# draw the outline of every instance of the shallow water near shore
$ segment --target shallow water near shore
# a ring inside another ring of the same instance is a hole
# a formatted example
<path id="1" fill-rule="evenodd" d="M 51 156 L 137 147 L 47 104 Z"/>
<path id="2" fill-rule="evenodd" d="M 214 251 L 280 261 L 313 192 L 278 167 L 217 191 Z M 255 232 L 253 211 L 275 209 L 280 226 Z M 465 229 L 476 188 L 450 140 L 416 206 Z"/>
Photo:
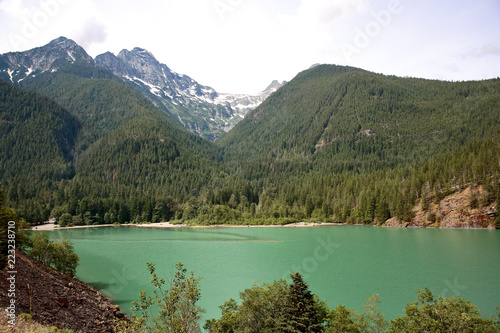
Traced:
<path id="1" fill-rule="evenodd" d="M 138 298 L 140 289 L 151 290 L 146 262 L 155 262 L 158 274 L 169 280 L 172 276 L 176 262 L 182 262 L 186 268 L 203 278 L 200 283 L 202 296 L 199 305 L 206 310 L 204 319 L 220 317 L 219 305 L 232 298 L 239 300 L 239 292 L 251 287 L 255 282 L 268 282 L 287 277 L 294 271 L 300 271 L 313 292 L 333 307 L 341 303 L 360 312 L 364 301 L 374 294 L 379 294 L 382 301 L 381 308 L 388 319 L 403 315 L 405 305 L 416 300 L 415 290 L 428 287 L 437 295 L 447 296 L 460 295 L 479 307 L 485 316 L 495 315 L 495 306 L 500 306 L 500 231 L 486 230 L 400 229 L 356 226 L 326 226 L 306 228 L 216 228 L 212 229 L 174 228 L 109 227 L 45 231 L 53 238 L 65 236 L 71 239 L 80 258 L 77 277 L 83 281 L 91 284 L 113 300 L 125 313 L 130 313 L 131 301 Z"/>

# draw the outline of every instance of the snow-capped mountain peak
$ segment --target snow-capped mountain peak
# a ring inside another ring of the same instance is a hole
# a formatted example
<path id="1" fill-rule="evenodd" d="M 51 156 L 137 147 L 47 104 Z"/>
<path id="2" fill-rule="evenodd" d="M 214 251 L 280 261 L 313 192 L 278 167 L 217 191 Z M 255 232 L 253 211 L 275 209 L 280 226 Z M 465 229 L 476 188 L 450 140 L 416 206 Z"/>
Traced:
<path id="1" fill-rule="evenodd" d="M 82 61 L 90 63 L 94 62 L 92 58 L 87 54 L 85 50 L 73 41 L 64 37 L 59 37 L 48 44 L 44 46 L 23 52 L 12 52 L 0 56 L 0 72 L 8 73 L 11 83 L 17 83 L 25 79 L 30 76 L 35 76 L 47 71 L 57 71 L 64 67 L 77 61 Z"/>
<path id="2" fill-rule="evenodd" d="M 275 81 L 263 92 L 257 95 L 221 94 L 211 87 L 200 84 L 187 75 L 179 74 L 173 71 L 166 65 L 159 62 L 152 53 L 142 48 L 136 47 L 132 51 L 123 50 L 116 56 L 108 52 L 95 58 L 97 65 L 109 69 L 116 75 L 122 77 L 132 84 L 140 91 L 144 93 L 159 106 L 171 113 L 188 129 L 206 138 L 213 140 L 230 129 L 243 118 L 245 114 L 256 107 L 273 92 L 283 84 Z M 185 114 L 188 109 L 190 114 Z"/>
<path id="3" fill-rule="evenodd" d="M 116 55 L 110 52 L 99 55 L 94 59 L 87 54 L 85 50 L 73 41 L 61 36 L 44 46 L 23 52 L 13 52 L 0 55 L 0 78 L 19 84 L 28 77 L 33 78 L 44 72 L 55 73 L 67 67 L 71 70 L 73 63 L 85 63 L 91 66 L 97 65 L 110 71 L 132 87 L 137 90 L 189 130 L 207 139 L 214 140 L 232 128 L 250 111 L 257 107 L 273 92 L 284 84 L 274 80 L 268 88 L 258 95 L 230 94 L 220 94 L 211 87 L 200 84 L 190 77 L 173 71 L 166 65 L 157 60 L 153 54 L 146 49 L 137 47 L 130 51 L 125 49 L 121 51 Z"/>

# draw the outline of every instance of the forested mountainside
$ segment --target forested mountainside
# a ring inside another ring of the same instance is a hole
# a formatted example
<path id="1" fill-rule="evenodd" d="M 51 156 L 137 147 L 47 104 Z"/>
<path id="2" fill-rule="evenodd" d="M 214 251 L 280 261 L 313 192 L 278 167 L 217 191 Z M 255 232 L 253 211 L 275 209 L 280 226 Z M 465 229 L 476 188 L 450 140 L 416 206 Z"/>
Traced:
<path id="1" fill-rule="evenodd" d="M 155 206 L 157 198 L 172 197 L 182 200 L 199 193 L 200 189 L 211 184 L 214 176 L 219 175 L 223 179 L 227 176 L 220 164 L 221 155 L 215 145 L 185 130 L 138 93 L 113 80 L 81 77 L 64 71 L 39 76 L 30 86 L 49 95 L 58 101 L 58 105 L 39 95 L 22 90 L 3 81 L 1 86 L 2 96 L 2 126 L 8 127 L 9 131 L 3 131 L 0 145 L 2 153 L 2 183 L 9 203 L 16 207 L 20 214 L 31 222 L 47 220 L 55 207 L 76 215 L 75 206 L 90 205 L 84 212 L 92 211 L 92 223 L 103 223 L 105 212 L 112 211 L 114 221 L 128 222 L 130 215 L 129 203 L 132 197 L 139 199 L 141 207 Z M 45 172 L 36 172 L 42 167 Z M 164 219 L 170 216 L 157 217 Z"/>
<path id="2" fill-rule="evenodd" d="M 227 160 L 255 164 L 262 160 L 266 169 L 271 161 L 275 170 L 285 170 L 298 164 L 310 162 L 318 169 L 329 169 L 339 172 L 346 170 L 370 170 L 415 162 L 460 147 L 473 140 L 492 137 L 499 133 L 500 79 L 477 82 L 449 82 L 391 77 L 342 66 L 322 65 L 301 73 L 295 79 L 269 98 L 263 105 L 253 112 L 232 131 L 219 140 L 218 144 L 225 149 Z M 254 164 L 250 169 L 256 170 Z"/>
<path id="3" fill-rule="evenodd" d="M 4 180 L 8 179 L 13 183 L 26 183 L 37 179 L 41 180 L 54 181 L 67 177 L 71 177 L 75 174 L 71 164 L 72 156 L 78 134 L 82 127 L 80 121 L 60 106 L 45 96 L 23 90 L 0 80 L 0 138 L 1 142 L 0 167 L 0 178 Z"/>
<path id="4" fill-rule="evenodd" d="M 471 198 L 476 205 L 493 207 L 499 196 L 500 154 L 500 79 L 475 82 L 447 82 L 385 76 L 349 67 L 333 66 L 318 66 L 303 72 L 272 95 L 233 129 L 214 144 L 187 131 L 149 101 L 106 70 L 85 61 L 75 61 L 59 69 L 23 79 L 20 85 L 49 97 L 58 103 L 59 116 L 44 117 L 38 110 L 51 101 L 5 83 L 1 84 L 2 94 L 18 96 L 1 102 L 15 112 L 24 107 L 39 120 L 38 130 L 60 126 L 63 134 L 52 140 L 62 143 L 55 146 L 47 140 L 36 140 L 37 131 L 16 135 L 28 120 L 14 123 L 2 108 L 2 126 L 10 126 L 9 132 L 2 135 L 2 184 L 8 205 L 15 207 L 19 215 L 34 223 L 54 218 L 61 224 L 82 224 L 169 221 L 204 224 L 227 223 L 286 223 L 308 219 L 321 222 L 382 223 L 395 216 L 400 221 L 411 221 L 415 214 L 413 209 L 417 204 L 425 209 L 452 193 L 468 187 L 482 185 L 481 197 Z M 19 159 L 25 161 L 23 169 L 45 166 L 51 170 L 62 165 L 65 172 L 29 173 L 20 181 Z M 51 151 L 54 147 L 65 147 L 51 153 L 62 162 L 36 157 L 30 151 Z M 3 153 L 13 146 L 30 148 L 18 150 L 16 157 Z M 439 224 L 438 218 L 429 212 L 429 219 Z"/>
<path id="5" fill-rule="evenodd" d="M 500 79 L 477 82 L 447 82 L 385 76 L 350 67 L 323 65 L 303 72 L 274 94 L 216 143 L 225 150 L 225 161 L 230 171 L 266 189 L 264 199 L 269 200 L 268 213 L 275 216 L 304 216 L 343 222 L 383 223 L 387 218 L 395 216 L 407 221 L 412 219 L 414 206 L 423 201 L 428 203 L 454 191 L 475 184 L 483 184 L 490 190 L 483 203 L 495 201 L 498 196 L 500 113 Z"/>

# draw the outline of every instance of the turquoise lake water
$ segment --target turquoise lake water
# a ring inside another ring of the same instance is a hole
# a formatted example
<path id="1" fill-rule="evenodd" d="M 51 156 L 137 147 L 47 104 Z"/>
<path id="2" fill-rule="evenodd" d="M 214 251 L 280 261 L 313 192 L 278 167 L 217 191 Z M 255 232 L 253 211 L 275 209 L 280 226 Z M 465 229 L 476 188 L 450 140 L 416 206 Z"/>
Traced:
<path id="1" fill-rule="evenodd" d="M 374 294 L 379 294 L 382 301 L 381 308 L 387 318 L 394 318 L 403 314 L 405 304 L 416 300 L 415 290 L 428 287 L 437 295 L 449 296 L 458 295 L 467 299 L 484 311 L 484 315 L 494 315 L 496 306 L 500 306 L 500 230 L 459 230 L 386 228 L 355 226 L 326 226 L 309 228 L 218 228 L 212 229 L 172 228 L 106 227 L 62 230 L 47 232 L 54 238 L 66 236 L 71 239 L 80 258 L 77 277 L 99 289 L 121 307 L 124 312 L 130 313 L 130 302 L 138 297 L 140 289 L 151 290 L 145 262 L 155 262 L 158 274 L 170 279 L 176 262 L 182 262 L 187 269 L 202 277 L 201 284 L 202 298 L 199 305 L 206 310 L 204 320 L 220 316 L 219 306 L 230 298 L 239 299 L 239 292 L 250 287 L 256 282 L 268 282 L 287 277 L 294 271 L 300 271 L 313 292 L 333 307 L 340 304 L 359 311 L 364 301 Z"/>

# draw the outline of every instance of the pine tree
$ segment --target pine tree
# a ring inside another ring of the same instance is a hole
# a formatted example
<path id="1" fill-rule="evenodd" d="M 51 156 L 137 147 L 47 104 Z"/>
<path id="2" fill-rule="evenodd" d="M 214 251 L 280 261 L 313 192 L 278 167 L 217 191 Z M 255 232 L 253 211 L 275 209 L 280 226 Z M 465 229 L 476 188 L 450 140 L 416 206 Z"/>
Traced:
<path id="1" fill-rule="evenodd" d="M 288 299 L 283 326 L 283 332 L 293 333 L 304 332 L 321 332 L 322 328 L 321 324 L 323 320 L 318 312 L 315 299 L 308 286 L 304 281 L 300 273 L 297 272 L 291 275 L 292 283 L 289 287 Z"/>
<path id="2" fill-rule="evenodd" d="M 375 215 L 379 225 L 381 225 L 387 221 L 390 217 L 390 213 L 388 205 L 385 199 L 384 198 L 380 198 L 377 202 L 376 204 L 376 208 Z"/>

